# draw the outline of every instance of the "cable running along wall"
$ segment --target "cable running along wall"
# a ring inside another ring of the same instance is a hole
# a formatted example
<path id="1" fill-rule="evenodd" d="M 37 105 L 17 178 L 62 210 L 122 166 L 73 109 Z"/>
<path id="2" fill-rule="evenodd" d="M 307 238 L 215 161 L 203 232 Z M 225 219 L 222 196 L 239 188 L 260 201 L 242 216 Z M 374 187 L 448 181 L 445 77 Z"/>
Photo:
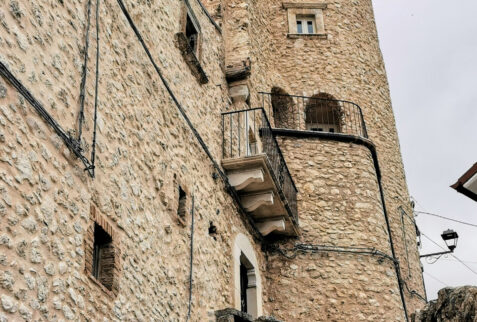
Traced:
<path id="1" fill-rule="evenodd" d="M 89 159 L 83 154 L 83 150 L 81 144 L 82 127 L 84 120 L 84 96 L 86 81 L 86 73 L 88 56 L 89 40 L 90 17 L 91 1 L 88 1 L 87 8 L 87 24 L 86 28 L 84 65 L 82 71 L 82 78 L 80 88 L 80 108 L 78 124 L 78 136 L 75 138 L 66 131 L 63 128 L 25 86 L 13 74 L 4 63 L 0 61 L 0 74 L 24 97 L 43 119 L 63 141 L 70 151 L 83 162 L 86 171 L 88 171 L 89 175 L 94 178 L 95 170 L 96 127 L 97 119 L 98 93 L 99 67 L 99 0 L 97 0 L 96 5 L 96 69 L 95 92 L 94 119 L 93 141 L 92 146 L 91 158 Z"/>
<path id="2" fill-rule="evenodd" d="M 303 244 L 296 244 L 292 249 L 282 249 L 274 245 L 267 245 L 267 251 L 278 253 L 288 259 L 294 259 L 300 253 L 319 253 L 326 252 L 346 254 L 363 255 L 377 257 L 379 261 L 388 260 L 398 269 L 400 268 L 399 261 L 391 256 L 375 248 L 359 247 L 338 246 Z M 409 288 L 405 280 L 399 275 L 398 277 L 399 283 L 404 285 L 405 289 L 412 295 L 417 297 L 427 303 L 427 299 L 416 291 Z"/>
<path id="3" fill-rule="evenodd" d="M 253 221 L 246 214 L 246 212 L 241 205 L 240 198 L 233 188 L 230 184 L 227 177 L 213 156 L 202 138 L 193 124 L 175 95 L 154 59 L 142 36 L 131 17 L 122 0 L 116 0 L 130 26 L 133 30 L 140 43 L 164 86 L 167 92 L 182 116 L 203 150 L 211 162 L 215 170 L 219 175 L 225 186 L 226 191 L 231 195 L 235 202 L 235 204 L 243 216 L 248 222 L 252 228 L 252 232 L 254 237 L 260 240 L 262 239 L 261 235 Z"/>

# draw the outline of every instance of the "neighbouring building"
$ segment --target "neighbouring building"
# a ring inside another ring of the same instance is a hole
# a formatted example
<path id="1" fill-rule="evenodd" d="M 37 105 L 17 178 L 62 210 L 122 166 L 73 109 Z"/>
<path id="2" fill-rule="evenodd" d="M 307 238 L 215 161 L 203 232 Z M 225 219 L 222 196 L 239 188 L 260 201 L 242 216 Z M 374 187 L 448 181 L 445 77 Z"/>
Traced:
<path id="1" fill-rule="evenodd" d="M 110 1 L 90 0 L 0 0 L 0 321 L 32 320 L 245 321 L 405 321 L 426 303 L 413 214 L 408 193 L 384 65 L 379 46 L 371 0 L 300 1 L 256 0 L 114 0 Z"/>
<path id="2" fill-rule="evenodd" d="M 456 183 L 451 186 L 452 188 L 468 197 L 469 198 L 477 202 L 477 163 L 476 163 L 468 170 L 458 179 Z"/>

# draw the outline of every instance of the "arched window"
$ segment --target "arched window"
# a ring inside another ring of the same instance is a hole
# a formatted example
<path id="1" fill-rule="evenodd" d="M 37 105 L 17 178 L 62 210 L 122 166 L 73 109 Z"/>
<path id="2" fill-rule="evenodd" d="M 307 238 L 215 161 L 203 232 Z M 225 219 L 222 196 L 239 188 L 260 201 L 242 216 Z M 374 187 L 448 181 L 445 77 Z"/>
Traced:
<path id="1" fill-rule="evenodd" d="M 246 236 L 240 233 L 237 236 L 235 240 L 233 252 L 234 264 L 234 301 L 236 309 L 250 314 L 255 319 L 262 315 L 262 289 L 257 260 L 252 245 Z"/>
<path id="2" fill-rule="evenodd" d="M 335 99 L 332 95 L 325 93 L 320 93 L 311 97 L 306 105 L 305 114 L 306 129 L 312 131 L 335 132 L 341 132 L 342 114 L 342 110 L 340 102 Z"/>
<path id="3" fill-rule="evenodd" d="M 288 96 L 288 93 L 279 87 L 273 87 L 271 91 L 271 101 L 273 113 L 274 127 L 279 128 L 290 128 L 290 122 L 293 118 L 293 101 L 292 97 Z"/>

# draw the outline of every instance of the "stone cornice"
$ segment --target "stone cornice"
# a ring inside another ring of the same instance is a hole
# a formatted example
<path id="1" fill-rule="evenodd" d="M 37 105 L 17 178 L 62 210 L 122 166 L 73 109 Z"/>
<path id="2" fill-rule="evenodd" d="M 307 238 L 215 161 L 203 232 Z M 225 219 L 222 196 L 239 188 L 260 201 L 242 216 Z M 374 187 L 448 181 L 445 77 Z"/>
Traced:
<path id="1" fill-rule="evenodd" d="M 327 4 L 325 3 L 297 3 L 287 2 L 283 2 L 283 4 L 282 4 L 284 9 L 292 8 L 307 9 L 325 9 L 327 8 Z"/>

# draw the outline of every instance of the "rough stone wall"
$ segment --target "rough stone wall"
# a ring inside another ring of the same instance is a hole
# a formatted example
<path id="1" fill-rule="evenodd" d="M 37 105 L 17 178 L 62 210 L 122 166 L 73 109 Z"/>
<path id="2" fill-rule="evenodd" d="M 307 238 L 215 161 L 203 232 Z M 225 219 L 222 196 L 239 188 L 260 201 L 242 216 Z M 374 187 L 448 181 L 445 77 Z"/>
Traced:
<path id="1" fill-rule="evenodd" d="M 268 10 L 258 10 L 262 15 L 250 21 L 257 21 L 256 33 L 262 32 L 268 37 L 264 47 L 257 44 L 250 52 L 260 55 L 260 59 L 270 63 L 252 71 L 252 91 L 261 90 L 270 92 L 272 86 L 278 86 L 290 94 L 311 96 L 319 92 L 325 92 L 339 99 L 356 102 L 362 109 L 370 140 L 375 144 L 382 176 L 386 207 L 388 212 L 396 256 L 400 263 L 402 276 L 407 286 L 403 286 L 409 313 L 422 306 L 425 302 L 408 291 L 414 290 L 424 297 L 424 291 L 414 224 L 407 218 L 402 225 L 400 206 L 412 217 L 409 197 L 391 103 L 385 69 L 379 45 L 371 1 L 339 0 L 327 3 L 327 9 L 323 9 L 325 29 L 328 39 L 295 37 L 287 38 L 288 28 L 286 10 L 282 8 L 282 1 L 272 0 L 266 2 Z M 252 92 L 252 105 L 260 106 L 259 96 Z M 260 75 L 266 75 L 267 79 L 264 83 Z M 306 3 L 310 1 L 293 1 Z"/>
<path id="2" fill-rule="evenodd" d="M 187 192 L 189 210 L 195 195 L 195 251 L 192 313 L 194 321 L 214 320 L 213 311 L 233 306 L 232 245 L 234 236 L 241 231 L 253 241 L 247 221 L 242 218 L 220 179 L 213 179 L 214 168 L 171 99 L 115 1 L 100 2 L 100 38 L 101 44 L 96 179 L 89 178 L 78 160 L 13 87 L 0 77 L 0 282 L 0 320 L 37 319 L 184 320 L 187 308 L 191 216 L 184 221 L 177 219 L 178 185 Z M 329 36 L 327 40 L 287 39 L 286 13 L 279 0 L 206 1 L 213 15 L 219 19 L 223 13 L 223 36 L 216 30 L 195 1 L 189 1 L 199 21 L 203 37 L 200 61 L 210 81 L 201 86 L 193 75 L 176 45 L 174 34 L 181 30 L 182 0 L 125 2 L 156 62 L 215 160 L 220 160 L 222 144 L 220 112 L 230 108 L 223 63 L 244 51 L 252 60 L 252 74 L 248 81 L 252 93 L 250 106 L 260 106 L 258 91 L 270 91 L 272 86 L 280 86 L 291 94 L 312 94 L 321 91 L 361 104 L 372 142 L 377 145 L 388 208 L 401 266 L 406 268 L 398 205 L 410 213 L 403 171 L 382 58 L 379 50 L 370 1 L 333 1 L 325 11 L 325 27 Z M 77 127 L 87 1 L 34 1 L 0 0 L 0 58 L 64 128 L 74 134 Z M 363 307 L 370 308 L 367 318 L 379 320 L 381 314 L 392 320 L 402 318 L 396 279 L 390 263 L 367 256 L 301 254 L 294 263 L 271 255 L 268 263 L 255 240 L 254 244 L 265 286 L 265 312 L 293 320 L 300 318 L 331 320 L 358 316 Z M 347 187 L 324 188 L 340 175 L 331 166 L 329 175 L 316 182 L 307 177 L 299 180 L 301 162 L 291 169 L 304 193 L 300 199 L 299 212 L 303 207 L 302 241 L 385 247 L 387 241 L 369 154 L 364 148 L 320 141 L 324 159 L 331 150 L 343 173 L 367 187 L 351 184 Z M 90 206 L 95 206 L 99 215 L 113 227 L 120 252 L 117 295 L 106 292 L 85 273 L 85 235 L 92 225 Z M 93 125 L 95 25 L 93 19 L 90 39 L 83 148 L 86 156 L 90 156 Z M 413 226 L 407 223 L 410 265 L 409 288 L 423 292 Z M 246 37 L 245 46 L 238 46 L 227 33 L 238 26 Z M 293 163 L 294 145 L 285 140 L 282 144 Z M 418 300 L 407 295 L 410 311 L 420 306 Z M 305 172 L 321 175 L 314 165 L 306 163 Z M 217 227 L 217 235 L 208 236 L 210 221 Z M 296 310 L 282 295 L 289 291 Z M 316 150 L 315 142 L 302 141 L 306 144 Z M 298 300 L 302 292 L 310 302 Z M 341 291 L 341 285 L 357 285 Z M 309 158 L 311 163 L 327 162 Z M 380 287 L 372 284 L 379 277 Z"/>
<path id="3" fill-rule="evenodd" d="M 168 94 L 115 1 L 100 2 L 100 71 L 96 178 L 89 178 L 80 162 L 12 86 L 0 77 L 0 304 L 0 320 L 153 320 L 184 321 L 187 313 L 190 231 L 191 217 L 187 217 L 184 225 L 177 220 L 178 184 L 187 192 L 189 211 L 195 196 L 194 272 L 192 321 L 214 320 L 213 311 L 233 306 L 232 242 L 239 231 L 250 237 L 251 229 L 241 217 L 220 179 L 213 179 L 214 168 Z M 87 1 L 30 1 L 0 0 L 0 59 L 33 94 L 62 126 L 68 129 L 76 129 Z M 226 87 L 222 68 L 224 56 L 222 38 L 195 2 L 191 2 L 203 32 L 202 65 L 209 77 L 209 84 L 200 85 L 190 71 L 174 42 L 174 34 L 180 30 L 181 1 L 124 1 L 158 65 L 215 159 L 220 161 L 221 151 L 220 113 L 229 102 L 221 89 Z M 85 234 L 91 223 L 90 205 L 113 227 L 120 252 L 119 288 L 117 295 L 107 294 L 85 271 Z M 90 156 L 91 147 L 94 85 L 94 9 L 93 5 L 85 114 L 84 145 L 85 155 Z M 208 230 L 211 221 L 217 227 L 217 234 L 209 237 Z M 257 257 L 263 269 L 263 256 L 255 243 Z"/>
<path id="4" fill-rule="evenodd" d="M 452 288 L 447 288 L 441 289 L 438 293 L 438 299 L 430 302 L 421 310 L 415 313 L 412 318 L 412 322 L 430 322 L 434 321 L 451 322 L 456 322 L 467 321 L 472 322 L 477 321 L 477 287 L 465 286 L 464 287 Z"/>
<path id="5" fill-rule="evenodd" d="M 281 248 L 290 248 L 296 243 L 327 246 L 373 248 L 389 255 L 389 244 L 385 221 L 382 211 L 376 175 L 371 154 L 365 146 L 315 138 L 299 139 L 286 137 L 280 139 L 281 147 L 300 193 L 298 199 L 300 223 L 302 234 L 297 241 L 291 241 L 287 244 L 282 244 Z M 269 291 L 265 297 L 270 311 L 280 319 L 288 321 L 347 321 L 370 320 L 400 321 L 404 319 L 395 269 L 391 260 L 377 256 L 328 252 L 298 252 L 296 258 L 288 260 L 280 255 L 271 256 L 268 261 L 267 278 Z"/>

